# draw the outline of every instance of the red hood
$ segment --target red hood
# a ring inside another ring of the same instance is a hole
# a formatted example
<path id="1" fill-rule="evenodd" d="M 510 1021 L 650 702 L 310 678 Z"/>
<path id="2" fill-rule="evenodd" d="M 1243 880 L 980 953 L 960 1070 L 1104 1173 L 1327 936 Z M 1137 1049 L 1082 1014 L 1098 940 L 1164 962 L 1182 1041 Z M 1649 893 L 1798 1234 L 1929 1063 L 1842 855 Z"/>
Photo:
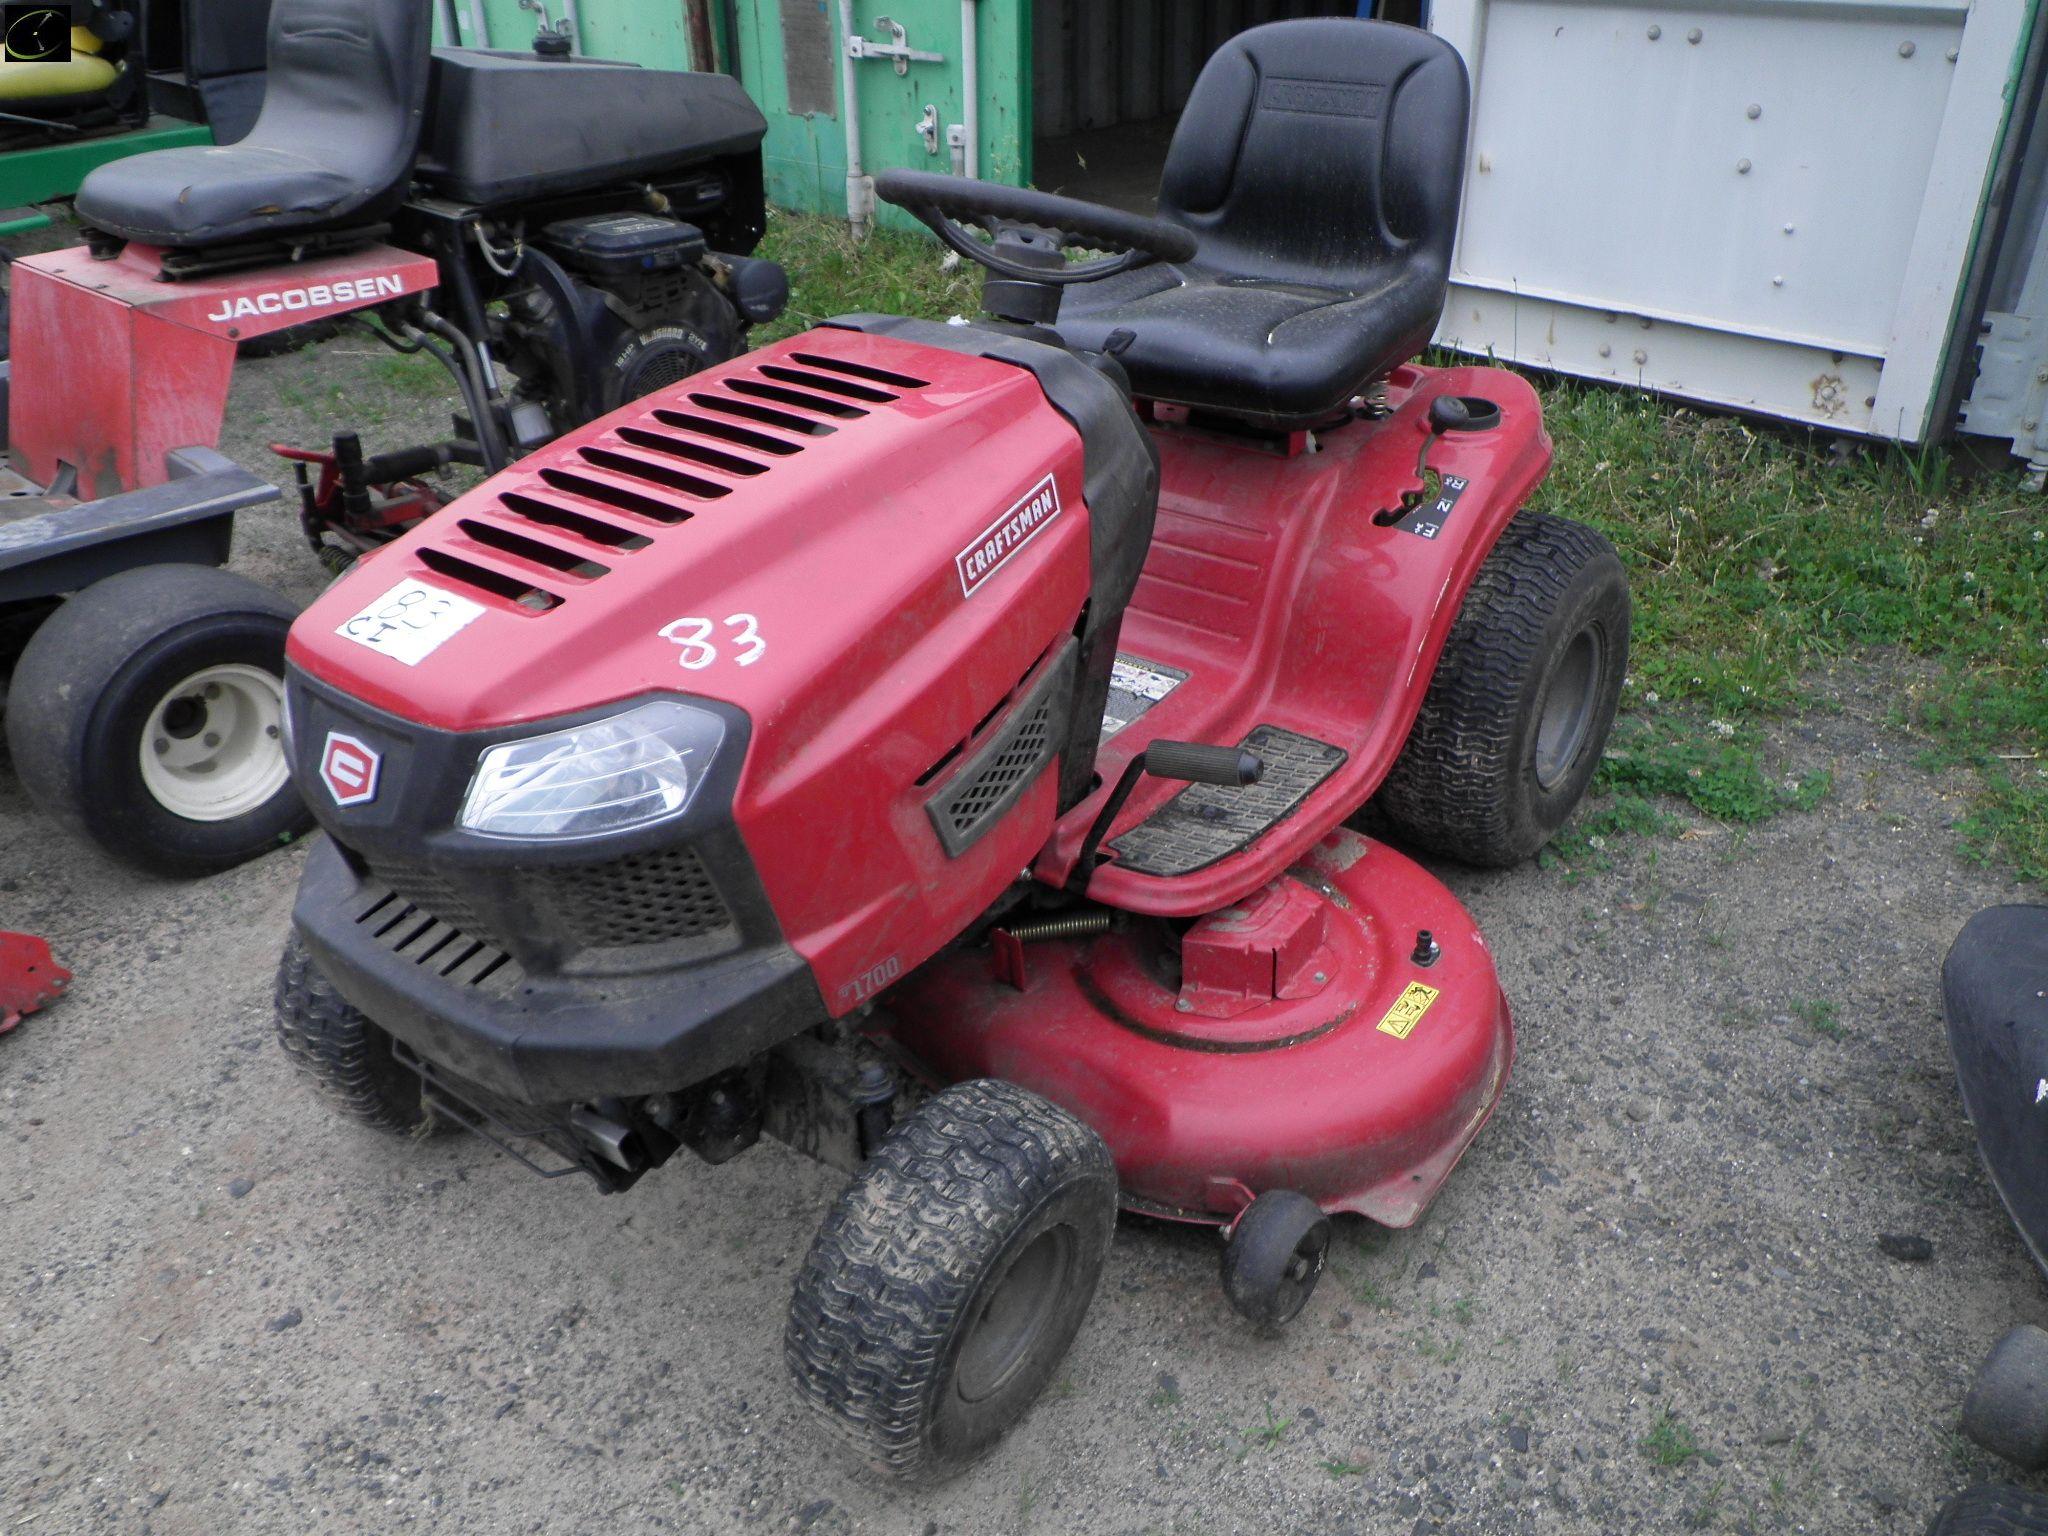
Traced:
<path id="1" fill-rule="evenodd" d="M 830 329 L 789 339 L 699 375 L 566 436 L 477 488 L 337 581 L 292 627 L 288 656 L 299 668 L 377 708 L 442 729 L 467 730 L 541 719 L 661 689 L 723 699 L 746 710 L 759 728 L 832 688 L 848 655 L 901 654 L 945 622 L 994 629 L 1002 602 L 964 603 L 958 558 L 1047 475 L 1048 409 L 1035 379 L 1019 368 L 881 337 Z M 336 632 L 405 581 L 453 595 L 470 619 L 410 665 Z M 1005 563 L 1010 581 L 1029 581 L 1069 539 L 1085 539 L 1085 516 L 1073 515 Z M 1068 429 L 1053 492 L 1080 513 L 1080 442 Z M 1011 683 L 1030 657 L 1003 657 L 995 669 Z"/>

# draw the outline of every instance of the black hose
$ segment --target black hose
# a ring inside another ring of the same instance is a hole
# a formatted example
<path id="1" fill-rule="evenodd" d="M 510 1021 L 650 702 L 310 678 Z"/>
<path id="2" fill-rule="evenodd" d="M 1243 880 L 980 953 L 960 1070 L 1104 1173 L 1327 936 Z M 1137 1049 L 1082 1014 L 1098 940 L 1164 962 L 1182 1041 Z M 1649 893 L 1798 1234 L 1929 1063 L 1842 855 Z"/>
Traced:
<path id="1" fill-rule="evenodd" d="M 489 474 L 507 467 L 509 456 L 499 434 L 480 358 L 472 339 L 460 329 L 431 311 L 423 311 L 421 318 L 426 328 L 443 338 L 459 354 L 473 381 L 475 402 L 472 406 L 472 420 L 486 461 L 484 467 Z M 466 402 L 470 400 L 469 392 L 465 391 Z"/>
<path id="2" fill-rule="evenodd" d="M 476 425 L 481 466 L 488 471 L 503 465 L 494 466 L 489 462 L 492 456 L 485 437 L 485 428 L 481 424 L 486 418 L 483 401 L 478 397 L 475 384 L 455 357 L 423 334 L 415 332 L 417 342 L 414 350 L 423 351 L 441 364 L 454 380 L 470 418 Z"/>

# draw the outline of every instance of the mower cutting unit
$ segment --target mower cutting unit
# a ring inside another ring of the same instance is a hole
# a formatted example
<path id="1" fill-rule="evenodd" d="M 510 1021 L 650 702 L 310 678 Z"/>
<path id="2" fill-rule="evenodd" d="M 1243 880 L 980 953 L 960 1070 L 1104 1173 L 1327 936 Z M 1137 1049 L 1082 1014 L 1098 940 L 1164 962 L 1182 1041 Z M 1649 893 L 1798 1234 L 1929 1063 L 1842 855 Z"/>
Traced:
<path id="1" fill-rule="evenodd" d="M 1478 864 L 1531 856 L 1571 811 L 1600 757 L 1626 662 L 1629 595 L 1615 554 L 1590 530 L 1522 509 L 1551 457 L 1536 396 L 1504 371 L 1412 366 L 1444 299 L 1468 95 L 1458 56 L 1425 32 L 1366 22 L 1305 20 L 1245 32 L 1207 65 L 1174 142 L 1158 220 L 960 179 L 890 172 L 876 186 L 989 271 L 982 324 L 850 316 L 712 370 L 565 436 L 363 563 L 298 620 L 288 650 L 294 769 L 330 838 L 308 860 L 277 992 L 283 1045 L 345 1109 L 388 1128 L 467 1123 L 533 1163 L 621 1190 L 683 1147 L 718 1163 L 767 1133 L 855 1173 L 798 1278 L 786 1346 L 800 1390 L 874 1462 L 910 1476 L 948 1472 L 986 1448 L 1046 1385 L 1092 1296 L 1118 1207 L 1220 1229 L 1229 1299 L 1264 1325 L 1292 1318 L 1315 1285 L 1336 1211 L 1403 1226 L 1427 1206 L 1498 1100 L 1513 1056 L 1511 1017 L 1484 940 L 1452 894 L 1408 858 L 1346 825 L 1369 799 L 1409 842 Z M 1124 253 L 1069 264 L 1066 245 Z"/>
<path id="2" fill-rule="evenodd" d="M 331 451 L 276 447 L 298 473 L 302 529 L 317 555 L 335 570 L 438 510 L 443 497 L 420 477 L 454 462 L 495 471 L 554 435 L 743 351 L 749 326 L 780 313 L 788 283 L 777 265 L 748 256 L 764 229 L 760 114 L 733 79 L 568 57 L 567 37 L 544 30 L 532 55 L 431 48 L 429 0 L 280 0 L 272 7 L 264 106 L 248 136 L 233 145 L 142 153 L 95 169 L 76 197 L 88 243 L 11 263 L 11 361 L 0 366 L 0 637 L 27 645 L 8 694 L 8 736 L 27 788 L 45 810 L 119 855 L 167 873 L 204 873 L 274 846 L 307 825 L 281 753 L 282 635 L 292 610 L 239 577 L 183 568 L 226 561 L 235 512 L 276 498 L 276 489 L 215 453 L 237 352 L 286 329 L 352 318 L 379 342 L 441 362 L 465 404 L 449 440 L 367 454 L 355 432 L 337 433 Z"/>

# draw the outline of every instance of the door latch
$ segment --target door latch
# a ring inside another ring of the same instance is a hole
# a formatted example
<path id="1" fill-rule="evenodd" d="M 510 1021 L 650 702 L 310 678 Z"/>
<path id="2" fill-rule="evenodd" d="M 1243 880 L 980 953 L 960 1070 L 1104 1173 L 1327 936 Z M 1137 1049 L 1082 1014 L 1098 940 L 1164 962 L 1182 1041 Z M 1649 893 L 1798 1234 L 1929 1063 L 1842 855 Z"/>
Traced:
<path id="1" fill-rule="evenodd" d="M 876 24 L 890 32 L 892 41 L 888 43 L 876 42 L 859 33 L 850 33 L 845 41 L 848 55 L 855 59 L 879 58 L 891 61 L 898 76 L 907 75 L 909 62 L 944 63 L 944 54 L 913 49 L 908 46 L 906 29 L 903 24 L 885 16 L 876 18 Z"/>
<path id="2" fill-rule="evenodd" d="M 929 103 L 924 106 L 922 114 L 916 125 L 916 130 L 922 138 L 927 155 L 936 155 L 938 151 L 939 122 L 935 105 Z"/>

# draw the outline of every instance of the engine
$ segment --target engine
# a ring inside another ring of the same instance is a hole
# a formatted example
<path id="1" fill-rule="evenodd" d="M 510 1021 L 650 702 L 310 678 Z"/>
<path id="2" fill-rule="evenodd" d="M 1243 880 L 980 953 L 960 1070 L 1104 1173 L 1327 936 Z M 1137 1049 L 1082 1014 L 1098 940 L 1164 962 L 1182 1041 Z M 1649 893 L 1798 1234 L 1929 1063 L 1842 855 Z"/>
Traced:
<path id="1" fill-rule="evenodd" d="M 510 296 L 498 341 L 499 355 L 521 382 L 515 402 L 534 402 L 544 410 L 550 432 L 580 424 L 738 354 L 748 326 L 779 315 L 787 297 L 786 277 L 774 262 L 712 253 L 697 225 L 645 212 L 610 212 L 550 223 L 523 258 L 533 283 Z M 549 436 L 537 424 L 522 436 L 528 446 Z"/>

